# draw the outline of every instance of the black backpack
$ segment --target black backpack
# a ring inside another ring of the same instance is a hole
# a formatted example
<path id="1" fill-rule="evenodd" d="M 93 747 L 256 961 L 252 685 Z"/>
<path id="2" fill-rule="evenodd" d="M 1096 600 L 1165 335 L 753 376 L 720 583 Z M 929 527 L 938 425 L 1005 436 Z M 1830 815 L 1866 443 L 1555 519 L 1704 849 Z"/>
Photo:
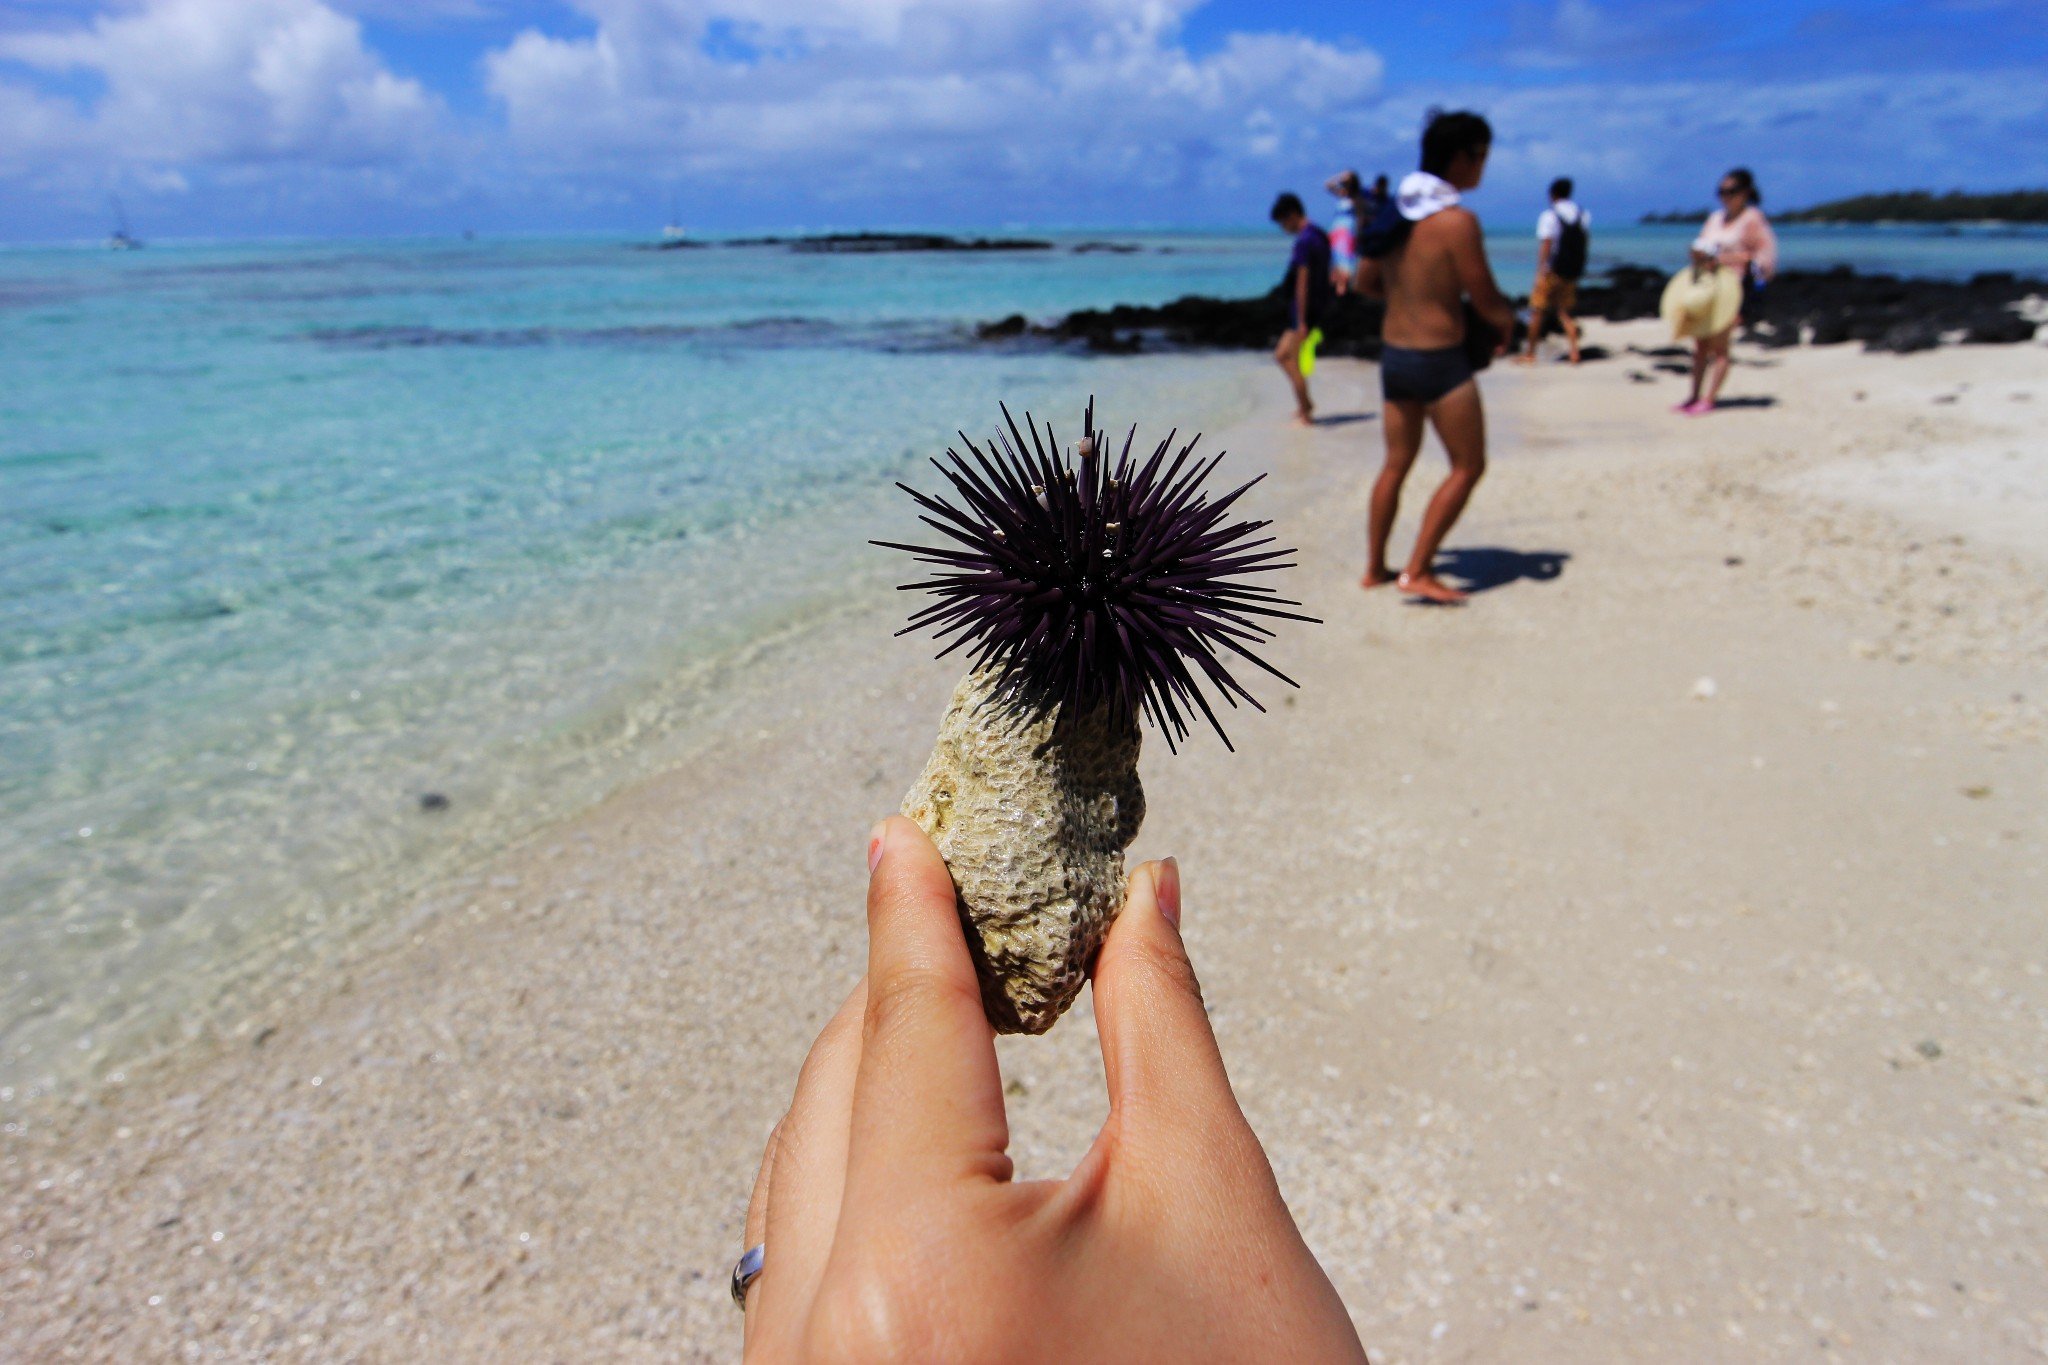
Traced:
<path id="1" fill-rule="evenodd" d="M 1584 274 L 1587 260 L 1589 237 L 1583 214 L 1569 223 L 1561 222 L 1560 233 L 1550 268 L 1560 278 L 1574 282 Z"/>
<path id="2" fill-rule="evenodd" d="M 1400 212 L 1394 195 L 1390 194 L 1382 197 L 1371 220 L 1357 224 L 1354 237 L 1355 251 L 1360 258 L 1379 259 L 1389 255 L 1406 241 L 1414 224 Z"/>

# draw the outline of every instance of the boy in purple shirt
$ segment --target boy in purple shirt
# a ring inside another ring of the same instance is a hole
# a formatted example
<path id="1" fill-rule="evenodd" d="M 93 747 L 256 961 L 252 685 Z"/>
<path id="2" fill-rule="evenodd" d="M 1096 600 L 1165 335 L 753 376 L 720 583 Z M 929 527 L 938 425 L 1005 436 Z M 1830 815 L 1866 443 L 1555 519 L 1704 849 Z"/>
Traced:
<path id="1" fill-rule="evenodd" d="M 1288 299 L 1289 322 L 1274 351 L 1275 360 L 1288 378 L 1297 402 L 1296 425 L 1313 425 L 1313 406 L 1300 364 L 1301 348 L 1312 330 L 1319 328 L 1331 302 L 1331 244 L 1323 230 L 1308 220 L 1302 201 L 1290 191 L 1277 196 L 1269 217 L 1294 240 L 1283 288 Z"/>

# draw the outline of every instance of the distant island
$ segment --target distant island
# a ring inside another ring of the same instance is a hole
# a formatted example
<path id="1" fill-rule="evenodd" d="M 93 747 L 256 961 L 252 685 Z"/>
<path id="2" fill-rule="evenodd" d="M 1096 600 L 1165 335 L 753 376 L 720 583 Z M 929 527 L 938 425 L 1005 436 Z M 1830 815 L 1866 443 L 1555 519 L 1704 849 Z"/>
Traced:
<path id="1" fill-rule="evenodd" d="M 1924 190 L 1858 195 L 1779 215 L 1782 222 L 1832 222 L 1855 223 L 1902 222 L 1954 223 L 1983 221 L 2009 223 L 2048 224 L 2048 190 L 2019 190 L 1997 193 L 1975 194 L 1953 191 L 1939 196 Z"/>
<path id="2" fill-rule="evenodd" d="M 2048 224 L 2048 189 L 1976 194 L 1954 191 L 1939 195 L 1922 189 L 1852 196 L 1774 215 L 1780 223 L 1940 223 L 1995 222 L 2011 224 Z M 1643 224 L 1696 224 L 1705 221 L 1707 209 L 1693 209 L 1644 214 L 1638 221 Z"/>

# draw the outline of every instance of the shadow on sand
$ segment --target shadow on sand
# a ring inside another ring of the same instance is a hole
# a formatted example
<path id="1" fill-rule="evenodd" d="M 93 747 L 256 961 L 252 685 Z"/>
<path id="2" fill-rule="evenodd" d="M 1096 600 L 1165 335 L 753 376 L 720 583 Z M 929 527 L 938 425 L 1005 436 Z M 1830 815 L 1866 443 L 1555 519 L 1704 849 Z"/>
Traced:
<path id="1" fill-rule="evenodd" d="M 1312 419 L 1312 425 L 1319 427 L 1329 427 L 1376 420 L 1378 414 L 1370 412 L 1355 412 L 1318 416 Z"/>
<path id="2" fill-rule="evenodd" d="M 1776 406 L 1777 398 L 1770 396 L 1739 396 L 1719 398 L 1716 403 L 1716 410 L 1749 409 L 1766 409 Z"/>
<path id="3" fill-rule="evenodd" d="M 1568 552 L 1554 551 L 1527 552 L 1497 547 L 1466 547 L 1439 551 L 1434 564 L 1435 572 L 1458 589 L 1473 594 L 1483 593 L 1522 580 L 1547 581 L 1558 578 L 1570 556 Z"/>

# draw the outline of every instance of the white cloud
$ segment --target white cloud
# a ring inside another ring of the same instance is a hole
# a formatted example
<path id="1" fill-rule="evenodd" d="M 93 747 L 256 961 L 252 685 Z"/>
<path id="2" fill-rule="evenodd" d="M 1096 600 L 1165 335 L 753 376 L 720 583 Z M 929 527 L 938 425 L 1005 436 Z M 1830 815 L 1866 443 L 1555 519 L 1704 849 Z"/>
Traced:
<path id="1" fill-rule="evenodd" d="M 0 85 L 0 101 L 28 110 L 28 119 L 0 118 L 0 157 L 18 162 L 95 157 L 107 167 L 227 166 L 281 162 L 358 166 L 410 157 L 438 118 L 439 102 L 416 81 L 395 76 L 364 43 L 359 23 L 315 0 L 149 0 L 137 9 L 99 15 L 89 25 L 0 32 L 0 57 L 57 77 L 85 74 L 103 85 L 103 92 L 84 103 Z"/>
<path id="2" fill-rule="evenodd" d="M 2048 153 L 2048 85 L 2023 70 L 1841 76 L 1765 83 L 1728 79 L 1552 86 L 1486 94 L 1474 90 L 1497 129 L 1494 165 L 1506 175 L 1600 174 L 1619 190 L 1669 185 L 1680 186 L 1681 203 L 1705 203 L 1716 177 L 1731 164 L 1751 165 L 1779 204 L 1795 204 L 1849 189 L 1928 183 L 1992 183 L 2005 173 L 2001 167 Z"/>
<path id="3" fill-rule="evenodd" d="M 416 29 L 436 28 L 492 19 L 505 6 L 505 0 L 330 0 L 331 6 L 345 14 L 372 19 L 395 26 Z"/>
<path id="4" fill-rule="evenodd" d="M 1197 48 L 1183 23 L 1204 0 L 568 0 L 563 25 L 505 36 L 506 0 L 110 0 L 118 9 L 16 4 L 0 22 L 0 224 L 96 219 L 112 181 L 146 224 L 150 198 L 183 231 L 442 223 L 615 224 L 654 213 L 672 185 L 701 225 L 1256 221 L 1274 189 L 1306 189 L 1340 165 L 1395 172 L 1410 164 L 1424 104 L 1472 105 L 1492 116 L 1500 137 L 1481 210 L 1533 194 L 1554 173 L 1575 174 L 1591 196 L 1631 209 L 1696 203 L 1727 164 L 1752 164 L 1779 205 L 1891 184 L 1994 185 L 2048 156 L 2048 86 L 2020 68 L 1821 75 L 1778 48 L 1767 76 L 1694 77 L 1614 55 L 1657 47 L 1701 0 L 1532 0 L 1515 11 L 1526 50 L 1553 67 L 1543 82 L 1446 84 L 1420 72 L 1389 94 L 1381 59 L 1367 47 L 1281 32 L 1238 32 Z M 460 116 L 377 53 L 356 15 L 460 28 L 468 16 L 489 16 L 470 41 L 488 105 Z M 1952 0 L 2010 16 L 2020 0 Z"/>
<path id="5" fill-rule="evenodd" d="M 1282 34 L 1236 34 L 1213 53 L 1196 56 L 1178 40 L 1185 0 L 583 0 L 596 32 L 566 39 L 528 30 L 485 58 L 488 86 L 503 110 L 515 149 L 534 167 L 558 175 L 712 176 L 735 191 L 795 178 L 827 200 L 878 193 L 903 175 L 959 193 L 1062 194 L 1139 191 L 1197 174 L 1274 175 L 1378 96 L 1384 65 L 1372 51 Z M 1024 217 L 1060 216 L 1061 209 L 1041 199 Z M 991 204 L 994 218 L 1014 210 Z"/>
<path id="6" fill-rule="evenodd" d="M 1510 12 L 1510 36 L 1500 53 L 1507 66 L 1559 70 L 1634 61 L 1685 52 L 1712 28 L 1707 0 L 1628 0 L 1624 3 L 1602 3 L 1598 0 L 1557 0 L 1548 6 L 1524 0 Z"/>
<path id="7" fill-rule="evenodd" d="M 30 177 L 64 155 L 77 142 L 79 131 L 76 120 L 68 106 L 20 87 L 0 82 L 0 177 Z"/>

